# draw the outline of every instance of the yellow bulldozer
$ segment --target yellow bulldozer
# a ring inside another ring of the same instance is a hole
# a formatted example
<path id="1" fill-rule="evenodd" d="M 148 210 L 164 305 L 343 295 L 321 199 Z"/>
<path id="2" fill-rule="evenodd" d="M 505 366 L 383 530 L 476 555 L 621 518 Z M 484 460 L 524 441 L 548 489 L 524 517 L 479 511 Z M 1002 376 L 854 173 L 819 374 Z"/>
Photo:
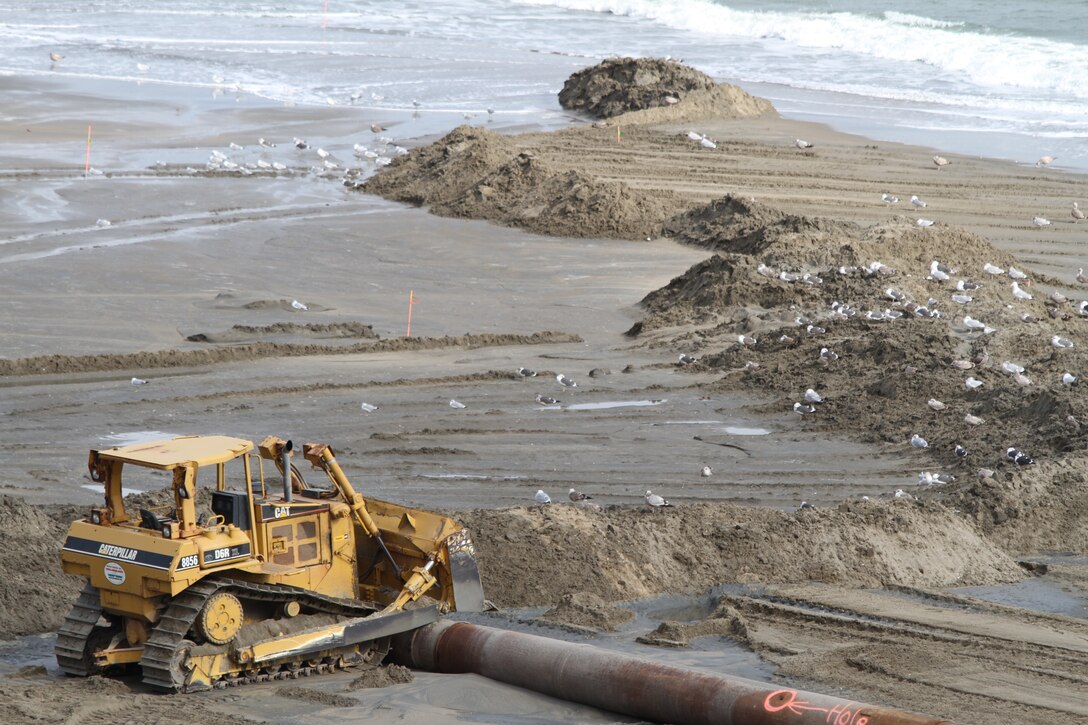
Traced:
<path id="1" fill-rule="evenodd" d="M 388 651 L 391 636 L 429 624 L 451 610 L 480 611 L 485 603 L 470 535 L 449 517 L 364 497 L 353 489 L 328 444 L 304 444 L 303 457 L 327 477 L 327 485 L 310 486 L 292 461 L 295 451 L 292 442 L 269 436 L 255 448 L 251 441 L 225 436 L 188 436 L 91 451 L 88 462 L 91 478 L 104 486 L 105 504 L 71 525 L 61 553 L 63 570 L 88 580 L 58 633 L 55 653 L 62 672 L 77 676 L 124 671 L 138 665 L 145 683 L 163 691 L 184 692 L 321 673 L 355 664 L 380 662 Z M 173 492 L 172 502 L 131 512 L 125 506 L 125 486 L 154 484 L 156 478 Z M 278 475 L 265 478 L 265 461 Z"/>

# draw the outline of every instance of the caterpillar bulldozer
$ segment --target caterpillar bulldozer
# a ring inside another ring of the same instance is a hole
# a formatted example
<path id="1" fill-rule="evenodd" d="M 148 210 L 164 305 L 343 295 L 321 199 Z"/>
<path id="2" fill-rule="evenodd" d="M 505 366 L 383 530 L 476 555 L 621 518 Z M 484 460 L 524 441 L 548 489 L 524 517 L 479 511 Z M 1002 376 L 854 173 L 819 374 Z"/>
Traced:
<path id="1" fill-rule="evenodd" d="M 448 611 L 480 611 L 485 605 L 470 534 L 449 517 L 364 497 L 353 489 L 328 444 L 304 444 L 303 457 L 327 477 L 327 485 L 311 486 L 291 462 L 295 452 L 292 442 L 269 436 L 255 448 L 251 441 L 225 436 L 188 436 L 89 451 L 90 478 L 104 486 L 105 504 L 71 525 L 61 551 L 62 569 L 87 581 L 58 633 L 55 652 L 61 670 L 70 675 L 110 674 L 139 667 L 143 681 L 158 690 L 185 692 L 322 673 L 355 664 L 380 662 L 388 651 L 391 636 L 429 624 Z M 173 498 L 166 505 L 129 511 L 124 503 L 125 486 L 151 479 L 167 483 Z M 266 481 L 265 462 L 279 474 Z"/>

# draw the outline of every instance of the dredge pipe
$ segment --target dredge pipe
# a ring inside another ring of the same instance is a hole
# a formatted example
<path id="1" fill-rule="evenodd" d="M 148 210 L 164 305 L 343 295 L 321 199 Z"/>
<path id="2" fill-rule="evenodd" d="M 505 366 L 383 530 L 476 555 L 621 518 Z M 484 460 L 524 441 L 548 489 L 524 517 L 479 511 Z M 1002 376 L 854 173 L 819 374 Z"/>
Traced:
<path id="1" fill-rule="evenodd" d="M 752 680 L 714 675 L 684 668 L 670 666 L 586 645 L 459 622 L 441 621 L 400 636 L 395 642 L 395 656 L 403 665 L 443 673 L 473 673 L 558 698 L 653 721 L 687 725 L 953 725 L 950 721 L 789 688 L 777 688 Z"/>

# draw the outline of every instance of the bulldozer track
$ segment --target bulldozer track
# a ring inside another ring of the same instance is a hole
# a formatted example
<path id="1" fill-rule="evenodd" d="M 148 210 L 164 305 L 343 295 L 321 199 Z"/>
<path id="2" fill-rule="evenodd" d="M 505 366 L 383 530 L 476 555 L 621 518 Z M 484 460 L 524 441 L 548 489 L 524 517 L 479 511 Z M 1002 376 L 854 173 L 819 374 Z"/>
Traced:
<path id="1" fill-rule="evenodd" d="M 144 646 L 144 651 L 140 661 L 144 683 L 156 688 L 169 691 L 188 692 L 204 688 L 191 688 L 180 680 L 174 662 L 177 651 L 183 644 L 205 602 L 214 592 L 226 590 L 247 599 L 274 602 L 298 601 L 302 606 L 320 613 L 357 617 L 372 614 L 380 608 L 370 603 L 328 596 L 291 587 L 260 584 L 225 578 L 206 579 L 191 586 L 172 600 Z M 324 673 L 337 668 L 337 662 L 325 662 L 312 666 L 303 666 L 299 663 L 274 660 L 259 666 L 262 671 L 221 678 L 214 683 L 215 687 L 234 686 L 277 679 L 285 679 Z"/>
<path id="2" fill-rule="evenodd" d="M 66 674 L 76 676 L 88 676 L 92 669 L 87 657 L 86 648 L 87 641 L 102 613 L 98 591 L 88 581 L 82 590 L 58 631 L 54 652 L 60 668 Z"/>

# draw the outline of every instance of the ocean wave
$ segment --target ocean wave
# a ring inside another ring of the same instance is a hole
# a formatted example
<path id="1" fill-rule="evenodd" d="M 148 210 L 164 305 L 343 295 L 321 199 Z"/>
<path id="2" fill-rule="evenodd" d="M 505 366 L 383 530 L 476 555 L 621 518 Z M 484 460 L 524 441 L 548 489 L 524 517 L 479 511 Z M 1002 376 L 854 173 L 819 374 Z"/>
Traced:
<path id="1" fill-rule="evenodd" d="M 1088 46 L 1035 37 L 1000 35 L 974 31 L 938 20 L 890 12 L 879 18 L 845 12 L 795 12 L 738 10 L 707 0 L 690 0 L 680 3 L 651 0 L 510 0 L 516 4 L 611 14 L 650 21 L 677 30 L 705 36 L 783 42 L 808 51 L 834 50 L 885 61 L 924 64 L 987 88 L 1007 87 L 1056 91 L 1078 98 L 1088 98 Z"/>

